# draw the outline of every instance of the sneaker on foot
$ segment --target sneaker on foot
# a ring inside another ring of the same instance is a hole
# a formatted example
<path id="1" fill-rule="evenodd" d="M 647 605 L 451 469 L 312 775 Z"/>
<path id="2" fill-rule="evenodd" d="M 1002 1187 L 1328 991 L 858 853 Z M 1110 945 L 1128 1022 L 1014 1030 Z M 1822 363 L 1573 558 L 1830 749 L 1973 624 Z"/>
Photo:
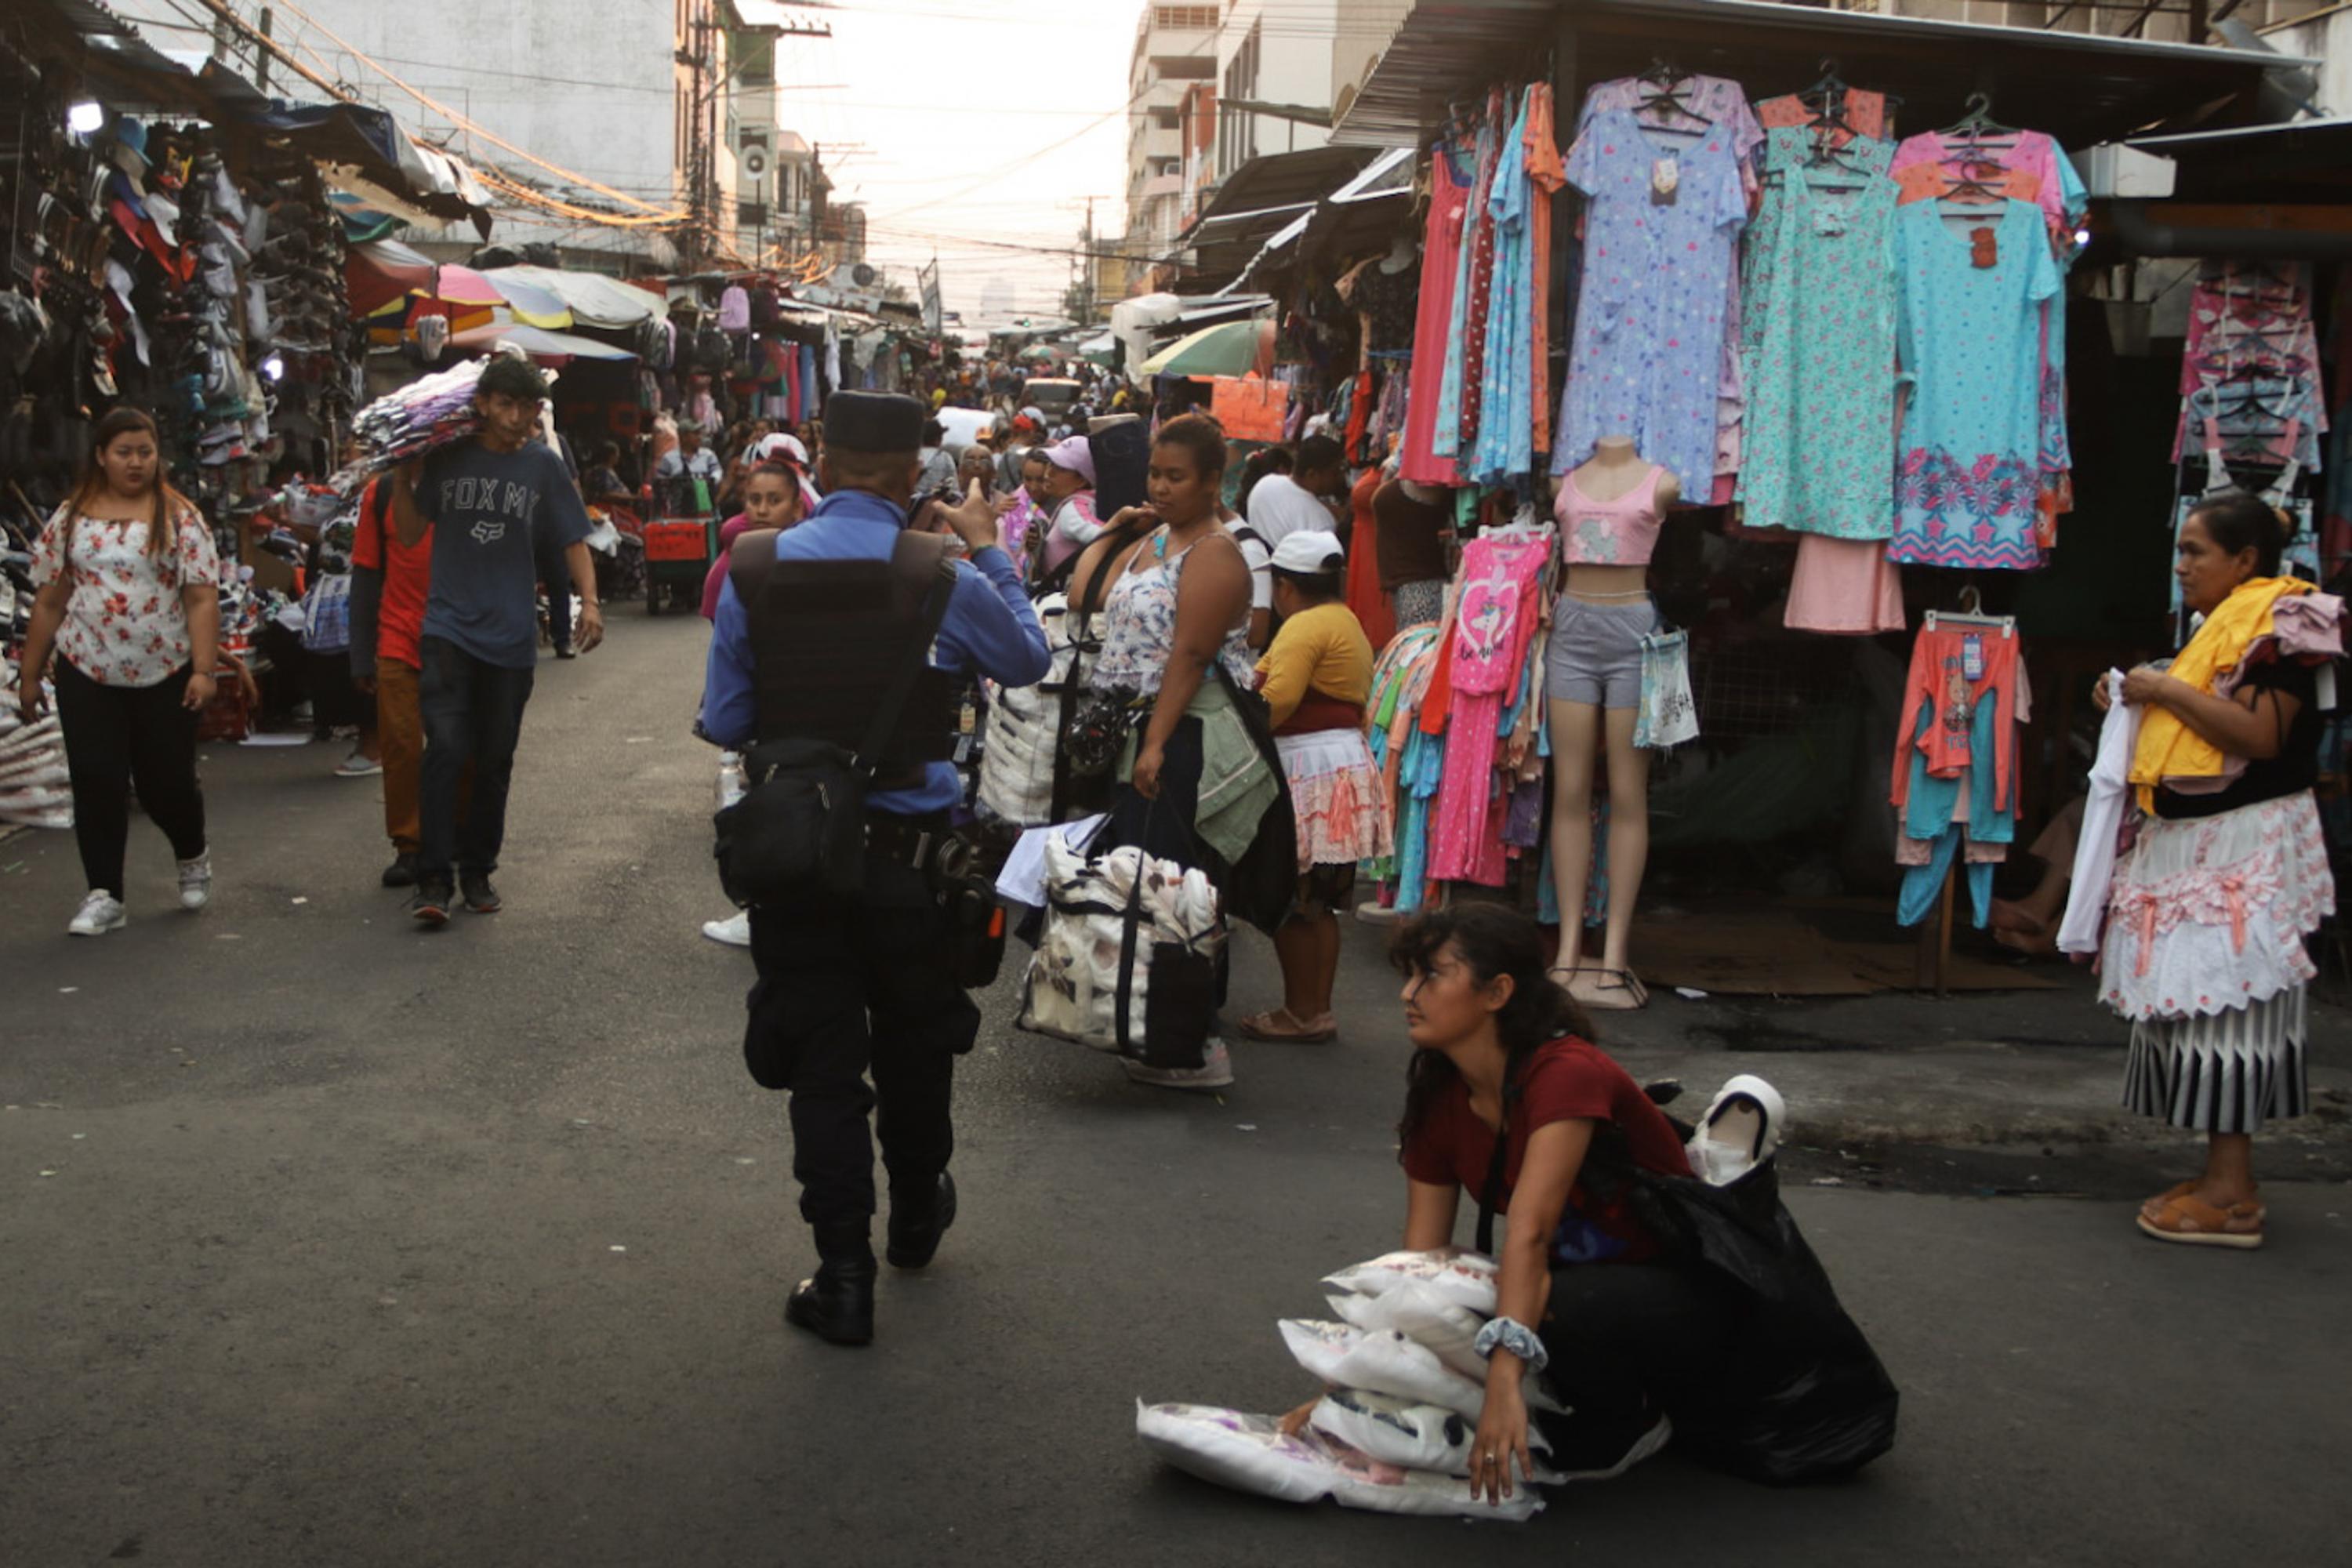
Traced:
<path id="1" fill-rule="evenodd" d="M 416 921 L 429 927 L 437 928 L 446 923 L 453 900 L 450 889 L 445 880 L 428 880 L 419 877 L 416 891 L 410 903 L 410 912 Z"/>
<path id="2" fill-rule="evenodd" d="M 209 901 L 214 874 L 207 851 L 194 859 L 178 862 L 178 880 L 180 902 L 184 910 L 193 911 L 202 910 Z"/>
<path id="3" fill-rule="evenodd" d="M 334 776 L 344 778 L 358 778 L 380 775 L 383 770 L 380 760 L 369 759 L 354 749 L 334 771 Z"/>
<path id="4" fill-rule="evenodd" d="M 1192 1068 L 1154 1068 L 1122 1057 L 1122 1065 L 1132 1080 L 1142 1084 L 1182 1089 L 1212 1089 L 1231 1085 L 1234 1080 L 1229 1052 L 1223 1039 L 1212 1039 L 1206 1058 L 1202 1067 Z"/>
<path id="5" fill-rule="evenodd" d="M 383 887 L 393 889 L 415 886 L 418 879 L 417 856 L 411 852 L 400 852 L 382 874 L 381 882 Z"/>
<path id="6" fill-rule="evenodd" d="M 127 923 L 127 912 L 123 904 L 102 889 L 90 889 L 68 927 L 69 934 L 83 936 L 98 936 L 119 929 Z"/>
<path id="7" fill-rule="evenodd" d="M 702 932 L 708 939 L 731 946 L 747 947 L 751 943 L 748 910 L 725 920 L 703 922 Z"/>
<path id="8" fill-rule="evenodd" d="M 461 869 L 457 877 L 465 906 L 469 911 L 480 914 L 495 913 L 501 908 L 501 901 L 486 871 Z"/>

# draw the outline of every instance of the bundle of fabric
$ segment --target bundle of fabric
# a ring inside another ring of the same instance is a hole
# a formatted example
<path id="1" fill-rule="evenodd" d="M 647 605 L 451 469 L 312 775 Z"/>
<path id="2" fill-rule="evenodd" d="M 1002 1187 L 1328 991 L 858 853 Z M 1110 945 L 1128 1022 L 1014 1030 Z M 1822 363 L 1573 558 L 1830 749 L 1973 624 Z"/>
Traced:
<path id="1" fill-rule="evenodd" d="M 1150 1066 L 1198 1063 L 1214 1009 L 1214 969 L 1227 936 L 1215 890 L 1204 872 L 1146 855 L 1132 845 L 1090 858 L 1086 846 L 1072 847 L 1055 835 L 1045 843 L 1048 916 L 1025 980 L 1021 1027 L 1123 1055 Z"/>
<path id="2" fill-rule="evenodd" d="M 1138 1404 L 1138 1434 L 1146 1446 L 1175 1468 L 1234 1489 L 1304 1503 L 1328 1497 L 1347 1507 L 1395 1513 L 1526 1521 L 1545 1506 L 1533 1486 L 1558 1484 L 1562 1478 L 1542 1467 L 1500 1502 L 1473 1500 L 1466 1483 L 1472 1445 L 1485 1394 L 1486 1365 L 1472 1347 L 1479 1329 L 1495 1309 L 1497 1268 L 1489 1258 L 1450 1250 L 1393 1253 L 1340 1270 L 1322 1281 L 1339 1322 L 1286 1319 L 1278 1326 L 1288 1350 L 1327 1389 L 1302 1429 L 1286 1434 L 1273 1417 L 1202 1405 Z M 1531 1408 L 1555 1408 L 1531 1379 L 1528 1388 Z M 1530 1452 L 1549 1454 L 1541 1431 L 1529 1430 Z"/>
<path id="3" fill-rule="evenodd" d="M 61 730 L 54 710 L 26 724 L 11 700 L 0 701 L 0 824 L 66 829 L 73 826 L 68 772 Z M 18 667 L 0 657 L 0 692 L 12 694 L 17 689 Z"/>
<path id="4" fill-rule="evenodd" d="M 348 495 L 375 474 L 476 434 L 479 424 L 472 402 L 486 361 L 473 360 L 435 373 L 370 403 L 353 417 L 353 435 L 361 448 L 361 457 L 336 475 L 332 483 Z M 552 374 L 541 372 L 551 383 Z"/>

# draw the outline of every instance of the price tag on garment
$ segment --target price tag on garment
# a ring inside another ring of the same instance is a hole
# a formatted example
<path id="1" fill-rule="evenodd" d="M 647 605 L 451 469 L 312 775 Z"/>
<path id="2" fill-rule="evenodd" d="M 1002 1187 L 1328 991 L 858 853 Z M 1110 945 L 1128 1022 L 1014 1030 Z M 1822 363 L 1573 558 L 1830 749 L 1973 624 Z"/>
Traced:
<path id="1" fill-rule="evenodd" d="M 1998 265 L 1997 231 L 1990 226 L 1974 229 L 1970 233 L 1972 264 L 1978 268 L 1990 269 Z"/>
<path id="2" fill-rule="evenodd" d="M 1651 188 L 1651 198 L 1654 205 L 1671 205 L 1676 203 L 1679 182 L 1679 162 L 1675 156 L 1662 156 L 1654 161 Z"/>
<path id="3" fill-rule="evenodd" d="M 1980 681 L 1985 678 L 1985 666 L 1982 637 L 1972 633 L 1963 639 L 1962 671 L 1964 679 L 1972 685 Z"/>

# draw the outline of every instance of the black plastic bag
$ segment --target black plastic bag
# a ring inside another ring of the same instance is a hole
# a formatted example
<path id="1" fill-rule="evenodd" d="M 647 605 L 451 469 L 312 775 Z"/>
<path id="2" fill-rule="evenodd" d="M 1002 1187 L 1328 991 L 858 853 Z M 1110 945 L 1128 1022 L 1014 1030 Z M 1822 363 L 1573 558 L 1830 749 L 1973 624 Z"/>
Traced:
<path id="1" fill-rule="evenodd" d="M 1895 1439 L 1900 1394 L 1864 1335 L 1841 1305 L 1829 1278 L 1780 1198 L 1775 1161 L 1727 1187 L 1641 1171 L 1626 1161 L 1622 1173 L 1634 1213 L 1680 1260 L 1717 1272 L 1738 1287 L 1746 1308 L 1717 1397 L 1672 1410 L 1676 1446 L 1714 1467 L 1766 1484 L 1785 1485 L 1831 1479 L 1851 1473 L 1890 1449 Z"/>

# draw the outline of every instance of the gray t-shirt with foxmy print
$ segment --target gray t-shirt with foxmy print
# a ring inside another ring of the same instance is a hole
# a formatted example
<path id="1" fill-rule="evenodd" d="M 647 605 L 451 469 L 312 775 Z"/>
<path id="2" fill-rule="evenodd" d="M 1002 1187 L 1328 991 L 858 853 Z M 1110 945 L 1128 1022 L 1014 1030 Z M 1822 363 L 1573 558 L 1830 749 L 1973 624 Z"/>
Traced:
<path id="1" fill-rule="evenodd" d="M 558 455 L 535 442 L 509 453 L 494 452 L 477 440 L 445 448 L 425 458 L 415 492 L 419 511 L 434 524 L 430 586 L 422 636 L 448 641 L 487 663 L 514 668 L 530 668 L 537 658 L 536 584 L 542 575 L 562 572 L 562 551 L 586 538 L 591 529 L 580 495 Z"/>

